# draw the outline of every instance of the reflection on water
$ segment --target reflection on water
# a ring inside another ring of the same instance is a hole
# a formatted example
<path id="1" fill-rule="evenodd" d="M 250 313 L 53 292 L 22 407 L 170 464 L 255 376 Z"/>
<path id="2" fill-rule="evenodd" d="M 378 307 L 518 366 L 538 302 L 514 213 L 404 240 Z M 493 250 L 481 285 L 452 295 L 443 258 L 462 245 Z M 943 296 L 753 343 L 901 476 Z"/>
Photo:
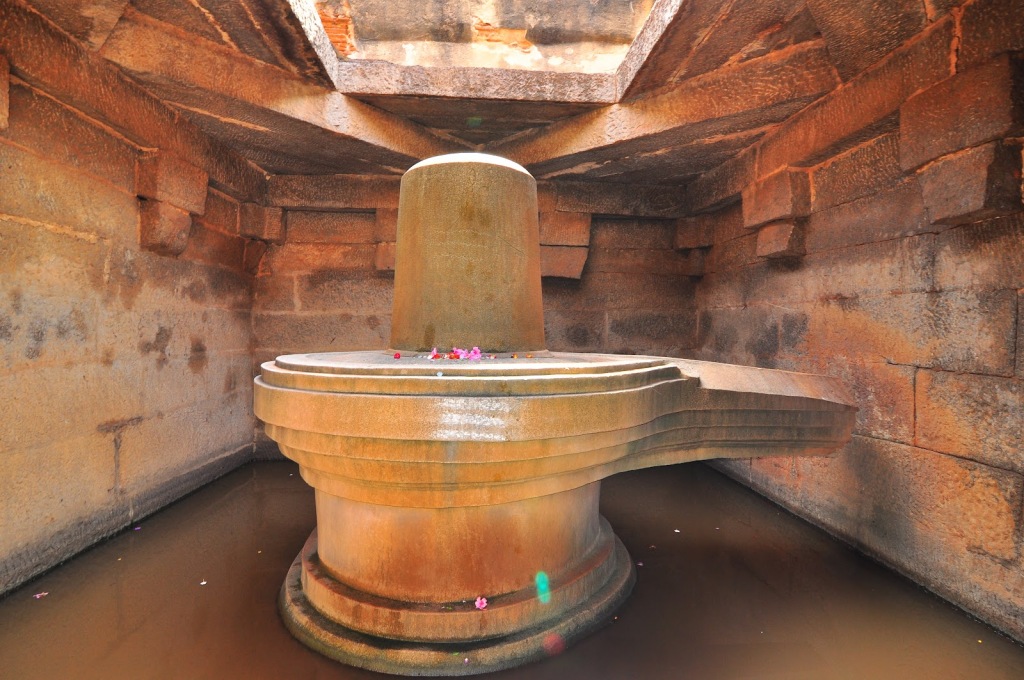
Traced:
<path id="1" fill-rule="evenodd" d="M 774 678 L 818 680 L 843 679 L 1024 678 L 1024 649 L 908 582 L 864 558 L 701 464 L 627 472 L 604 481 L 602 509 L 640 566 L 634 593 L 609 626 L 567 650 L 559 638 L 544 642 L 552 657 L 542 662 L 486 676 L 495 679 L 685 679 L 714 680 Z M 0 600 L 0 679 L 107 678 L 294 678 L 347 679 L 387 677 L 330 662 L 290 638 L 277 617 L 276 596 L 287 569 L 315 522 L 312 494 L 291 463 L 256 463 L 242 468 L 48 574 Z M 536 582 L 540 598 L 549 584 L 539 572 Z"/>

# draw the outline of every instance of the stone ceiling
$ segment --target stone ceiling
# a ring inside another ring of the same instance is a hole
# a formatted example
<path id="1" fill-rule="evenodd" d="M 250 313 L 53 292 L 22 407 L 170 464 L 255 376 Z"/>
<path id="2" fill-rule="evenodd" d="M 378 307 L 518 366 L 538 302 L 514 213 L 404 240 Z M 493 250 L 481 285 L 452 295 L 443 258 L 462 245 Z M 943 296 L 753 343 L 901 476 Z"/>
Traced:
<path id="1" fill-rule="evenodd" d="M 788 117 L 848 81 L 923 27 L 929 17 L 913 3 L 833 2 L 829 0 L 615 0 L 327 0 L 318 5 L 312 0 L 31 0 L 41 13 L 115 64 L 171 106 L 271 174 L 398 174 L 425 156 L 476 148 L 520 161 L 538 177 L 680 186 L 734 157 Z M 514 51 L 534 58 L 508 61 Z M 588 61 L 601 47 L 607 54 Z"/>

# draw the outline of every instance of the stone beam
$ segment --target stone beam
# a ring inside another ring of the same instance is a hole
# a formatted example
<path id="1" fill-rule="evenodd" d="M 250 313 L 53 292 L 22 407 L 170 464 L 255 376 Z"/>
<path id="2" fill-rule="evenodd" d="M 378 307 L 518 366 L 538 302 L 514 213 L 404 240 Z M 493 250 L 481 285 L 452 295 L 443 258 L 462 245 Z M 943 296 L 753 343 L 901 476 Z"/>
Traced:
<path id="1" fill-rule="evenodd" d="M 677 146 L 668 146 L 652 151 L 643 151 L 599 164 L 595 167 L 583 168 L 579 172 L 579 179 L 599 179 L 616 183 L 637 184 L 683 185 L 733 157 L 739 152 L 753 145 L 773 126 L 720 136 L 716 136 Z M 559 179 L 569 179 L 574 170 L 559 173 Z"/>
<path id="2" fill-rule="evenodd" d="M 730 0 L 707 0 L 703 2 L 683 2 L 679 0 L 659 0 L 655 4 L 647 21 L 616 73 L 617 89 L 621 100 L 628 100 L 685 79 L 706 73 L 738 57 L 748 59 L 771 51 L 778 45 L 793 44 L 812 39 L 817 30 L 810 15 L 804 10 L 804 0 L 748 0 L 740 4 Z"/>
<path id="3" fill-rule="evenodd" d="M 0 51 L 9 59 L 11 71 L 26 82 L 108 125 L 139 147 L 164 149 L 204 170 L 215 184 L 234 196 L 258 200 L 265 192 L 265 173 L 220 142 L 214 140 L 96 54 L 87 50 L 41 15 L 20 2 L 0 2 Z"/>
<path id="4" fill-rule="evenodd" d="M 369 95 L 456 97 L 485 100 L 504 100 L 579 103 L 589 104 L 600 103 L 610 104 L 617 100 L 614 77 L 610 74 L 568 73 L 505 69 L 466 67 L 435 67 L 407 66 L 381 61 L 351 61 L 338 61 L 336 83 L 338 91 L 356 96 Z"/>
<path id="5" fill-rule="evenodd" d="M 401 171 L 417 160 L 458 149 L 453 143 L 440 139 L 419 125 L 369 106 L 337 92 L 310 83 L 289 72 L 203 39 L 183 36 L 172 27 L 136 11 L 128 11 L 105 44 L 101 54 L 186 107 L 203 110 L 226 121 L 236 120 L 278 134 L 293 135 L 299 140 L 308 136 L 306 147 L 300 146 L 294 151 L 324 152 L 337 143 L 336 152 L 367 160 L 388 171 Z"/>
<path id="6" fill-rule="evenodd" d="M 491 145 L 487 150 L 510 158 L 524 165 L 539 178 L 567 172 L 580 172 L 609 160 L 757 128 L 783 119 L 834 88 L 839 82 L 824 47 L 816 42 L 802 44 L 686 81 L 673 90 L 634 101 L 608 107 L 553 124 L 540 131 L 529 133 Z"/>
<path id="7" fill-rule="evenodd" d="M 293 0 L 235 0 L 229 3 L 218 0 L 193 0 L 237 48 L 242 53 L 269 63 L 278 65 L 306 79 L 328 87 L 331 83 L 330 74 L 320 58 L 319 52 L 309 39 L 304 22 L 300 16 Z"/>
<path id="8" fill-rule="evenodd" d="M 32 6 L 74 38 L 94 49 L 101 46 L 120 17 L 130 0 L 78 0 L 71 2 L 64 0 L 32 0 Z"/>
<path id="9" fill-rule="evenodd" d="M 692 4 L 682 0 L 655 0 L 644 26 L 635 38 L 615 74 L 617 99 L 636 96 L 662 85 L 666 69 L 662 64 L 673 59 L 677 64 L 681 56 L 690 53 L 692 38 L 690 28 L 696 24 L 692 17 Z M 713 0 L 701 11 L 715 13 L 727 0 Z M 689 11 L 683 11 L 685 5 Z"/>

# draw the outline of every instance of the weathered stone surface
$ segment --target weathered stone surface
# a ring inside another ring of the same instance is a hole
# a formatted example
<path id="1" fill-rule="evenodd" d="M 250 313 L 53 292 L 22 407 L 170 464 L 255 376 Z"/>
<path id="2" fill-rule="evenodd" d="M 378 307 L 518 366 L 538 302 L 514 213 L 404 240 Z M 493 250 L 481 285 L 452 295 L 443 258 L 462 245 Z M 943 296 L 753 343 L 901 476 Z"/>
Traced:
<path id="1" fill-rule="evenodd" d="M 181 258 L 214 266 L 222 266 L 238 271 L 243 271 L 246 244 L 247 240 L 235 235 L 226 234 L 218 230 L 208 228 L 193 218 L 186 249 L 181 252 Z"/>
<path id="2" fill-rule="evenodd" d="M 716 243 L 707 254 L 705 261 L 705 272 L 719 272 L 751 265 L 759 260 L 756 251 L 757 237 L 756 233 L 746 233 L 745 235 Z"/>
<path id="3" fill-rule="evenodd" d="M 141 247 L 161 255 L 176 256 L 181 254 L 187 246 L 192 223 L 191 215 L 187 212 L 167 203 L 160 201 L 141 199 L 139 203 L 139 238 Z"/>
<path id="4" fill-rule="evenodd" d="M 540 257 L 541 275 L 545 277 L 554 277 L 574 279 L 580 279 L 590 251 L 587 247 L 567 246 L 554 246 L 542 245 L 540 249 Z"/>
<path id="5" fill-rule="evenodd" d="M 207 194 L 205 210 L 202 215 L 196 215 L 195 220 L 207 227 L 221 232 L 228 235 L 239 235 L 239 215 L 240 207 L 238 202 L 226 195 L 211 188 Z"/>
<path id="6" fill-rule="evenodd" d="M 674 222 L 666 220 L 642 220 L 607 218 L 598 218 L 593 221 L 591 228 L 591 238 L 590 245 L 595 249 L 606 249 L 637 248 L 669 251 L 673 248 L 674 238 Z"/>
<path id="7" fill-rule="evenodd" d="M 742 193 L 742 203 L 745 227 L 754 228 L 769 222 L 807 216 L 810 209 L 811 200 L 810 177 L 808 171 L 785 169 L 773 174 L 745 187 Z"/>
<path id="8" fill-rule="evenodd" d="M 391 279 L 371 274 L 364 275 L 357 272 L 328 270 L 297 276 L 296 291 L 297 309 L 304 311 L 357 311 L 362 314 L 375 314 L 384 318 L 390 315 L 393 302 L 393 283 Z"/>
<path id="9" fill-rule="evenodd" d="M 119 189 L 112 184 L 54 161 L 46 159 L 0 140 L 0 168 L 17 168 L 17 181 L 5 181 L 0 196 L 0 213 L 36 222 L 93 242 L 101 237 L 119 243 L 135 241 L 138 204 L 135 196 Z"/>
<path id="10" fill-rule="evenodd" d="M 782 500 L 787 506 L 796 508 L 868 552 L 880 556 L 921 583 L 949 597 L 979 601 L 986 614 L 1007 626 L 1017 609 L 1002 591 L 1019 553 L 1018 521 L 1023 482 L 1018 474 L 900 444 L 856 436 L 848 447 L 830 459 L 754 460 L 750 473 L 752 486 Z M 987 593 L 979 599 L 977 589 Z"/>
<path id="11" fill-rule="evenodd" d="M 8 480 L 4 496 L 5 531 L 0 536 L 0 589 L 10 590 L 26 578 L 35 575 L 87 547 L 99 536 L 108 535 L 130 521 L 129 509 L 116 503 L 109 436 L 95 431 L 95 424 L 91 423 L 86 428 L 65 438 L 36 446 L 20 446 L 0 449 L 0 471 Z M 62 484 L 36 484 L 23 471 L 29 465 L 46 479 L 62 479 Z M 47 526 L 45 537 L 37 528 Z M 66 473 L 69 469 L 77 471 L 73 476 Z"/>
<path id="12" fill-rule="evenodd" d="M 396 259 L 397 245 L 395 242 L 381 242 L 376 244 L 374 267 L 379 271 L 394 271 Z"/>
<path id="13" fill-rule="evenodd" d="M 682 276 L 701 276 L 704 272 L 705 250 L 693 250 L 686 252 L 679 252 L 672 250 L 636 248 L 592 248 L 587 266 L 587 272 L 645 273 Z"/>
<path id="14" fill-rule="evenodd" d="M 223 457 L 240 458 L 234 455 L 239 448 L 238 443 L 251 436 L 250 423 L 246 412 L 249 407 L 246 395 L 236 393 L 210 402 L 198 402 L 187 408 L 144 420 L 136 426 L 125 430 L 121 441 L 122 461 L 122 485 L 126 494 L 136 495 L 180 477 L 180 468 L 197 465 L 191 452 L 206 451 L 207 457 L 204 463 L 208 465 Z M 215 427 L 194 427 L 195 420 L 214 409 L 220 411 L 222 418 Z M 166 452 L 164 456 L 151 456 L 152 451 Z"/>
<path id="15" fill-rule="evenodd" d="M 888 131 L 888 119 L 909 96 L 951 75 L 950 53 L 953 36 L 953 17 L 947 17 L 930 26 L 918 36 L 896 50 L 853 80 L 791 117 L 761 143 L 757 161 L 757 175 L 763 177 L 781 168 L 824 159 L 854 145 Z"/>
<path id="16" fill-rule="evenodd" d="M 911 178 L 895 186 L 875 194 L 811 214 L 807 221 L 806 247 L 808 252 L 837 248 L 910 236 L 936 230 L 929 222 L 924 205 L 921 186 L 916 178 Z"/>
<path id="17" fill-rule="evenodd" d="M 263 258 L 269 247 L 267 243 L 263 241 L 253 240 L 247 240 L 244 251 L 243 258 L 243 269 L 248 275 L 255 276 L 258 272 Z"/>
<path id="18" fill-rule="evenodd" d="M 5 136 L 12 142 L 53 160 L 106 180 L 128 193 L 134 193 L 137 151 L 124 140 L 92 120 L 23 83 L 12 83 L 10 89 L 10 120 Z"/>
<path id="19" fill-rule="evenodd" d="M 397 209 L 398 203 L 399 177 L 346 175 L 276 175 L 269 178 L 267 193 L 269 204 L 277 207 L 307 209 L 348 209 L 352 210 Z"/>
<path id="20" fill-rule="evenodd" d="M 916 237 L 871 243 L 809 253 L 797 263 L 782 263 L 760 262 L 738 273 L 742 278 L 742 304 L 773 304 L 784 307 L 793 302 L 810 302 L 882 296 L 905 293 L 921 293 L 934 290 L 933 263 L 936 257 L 935 237 L 929 234 Z"/>
<path id="21" fill-rule="evenodd" d="M 1020 378 L 1024 378 L 1024 289 L 1018 295 L 1017 317 L 1018 321 L 1017 330 L 1016 367 L 1015 374 Z"/>
<path id="22" fill-rule="evenodd" d="M 773 258 L 790 258 L 802 256 L 804 252 L 804 224 L 800 221 L 788 220 L 768 223 L 762 226 L 757 232 L 756 255 L 760 257 Z"/>
<path id="23" fill-rule="evenodd" d="M 375 243 L 378 239 L 377 235 L 378 229 L 376 215 L 372 212 L 332 212 L 289 210 L 285 213 L 287 217 L 287 239 L 289 243 Z"/>
<path id="24" fill-rule="evenodd" d="M 927 20 L 924 3 L 914 0 L 889 0 L 885 2 L 853 3 L 838 3 L 825 0 L 807 0 L 807 4 L 824 38 L 837 69 L 844 80 L 849 80 L 894 50 L 925 27 Z"/>
<path id="25" fill-rule="evenodd" d="M 959 73 L 909 98 L 900 108 L 900 142 L 901 164 L 905 170 L 914 169 L 934 159 L 996 139 L 1024 133 L 1024 61 L 1012 55 L 1003 55 L 990 62 Z"/>
<path id="26" fill-rule="evenodd" d="M 397 237 L 397 209 L 389 208 L 379 208 L 375 211 L 376 229 L 376 240 L 383 243 L 392 243 L 396 241 Z"/>
<path id="27" fill-rule="evenodd" d="M 638 354 L 661 356 L 677 356 L 697 345 L 697 328 L 696 315 L 691 311 L 672 313 L 665 313 L 654 311 L 638 311 L 618 310 L 608 312 L 606 345 L 615 353 Z"/>
<path id="28" fill-rule="evenodd" d="M 434 99 L 421 96 L 397 94 L 373 95 L 360 94 L 356 98 L 365 103 L 403 117 L 414 119 L 429 128 L 450 136 L 453 141 L 476 145 L 491 143 L 513 134 L 546 125 L 554 121 L 600 108 L 601 103 L 508 99 L 495 99 L 506 87 L 506 80 L 517 80 L 521 78 L 507 71 L 493 72 L 491 89 L 483 94 L 487 99 L 468 99 L 464 95 Z M 463 69 L 440 67 L 421 69 L 414 68 L 405 70 L 431 71 L 433 82 L 446 89 L 450 84 L 440 84 L 440 77 L 446 70 L 455 73 L 471 70 L 484 73 L 484 68 Z M 597 74 L 565 74 L 548 72 L 531 74 L 564 81 L 566 77 L 585 80 Z M 350 83 L 341 83 L 344 91 L 350 87 Z M 365 66 L 372 69 L 378 66 L 363 62 Z M 518 98 L 525 93 L 516 93 Z"/>
<path id="29" fill-rule="evenodd" d="M 0 248 L 0 254 L 10 258 L 11 265 L 2 271 L 8 283 L 0 288 L 0 371 L 15 373 L 51 365 L 65 365 L 70 361 L 94 361 L 98 359 L 95 350 L 97 335 L 97 302 L 88 293 L 97 283 L 82 276 L 85 272 L 67 271 L 65 279 L 52 267 L 72 253 L 81 252 L 89 261 L 106 256 L 103 247 L 86 244 L 60 243 L 61 239 L 34 239 L 10 235 L 6 224 L 0 223 L 0 233 L 6 241 L 14 241 L 27 251 L 44 244 L 56 246 L 53 251 L 43 253 L 22 251 L 21 257 L 15 257 L 9 248 Z M 35 272 L 35 281 L 12 277 L 25 272 Z"/>
<path id="30" fill-rule="evenodd" d="M 329 78 L 303 31 L 296 15 L 302 12 L 301 4 L 292 11 L 290 4 L 267 3 L 244 0 L 223 5 L 216 3 L 197 5 L 190 3 L 170 3 L 157 0 L 143 0 L 132 5 L 154 17 L 197 33 L 206 39 L 232 46 L 245 54 L 325 84 L 329 82 Z"/>
<path id="31" fill-rule="evenodd" d="M 871 362 L 886 362 L 945 370 L 1007 376 L 1013 375 L 1016 316 L 1016 291 L 1003 290 L 991 292 L 954 291 L 938 293 L 916 293 L 874 298 L 849 298 L 823 302 L 808 308 L 807 350 L 814 355 L 836 354 Z"/>
<path id="32" fill-rule="evenodd" d="M 1010 216 L 998 218 L 949 230 L 938 236 L 935 263 L 935 285 L 942 290 L 962 289 L 975 290 L 1024 289 L 1024 212 Z"/>
<path id="33" fill-rule="evenodd" d="M 752 147 L 698 178 L 687 186 L 685 195 L 689 212 L 704 212 L 723 207 L 737 200 L 746 186 L 755 179 L 757 151 Z"/>
<path id="34" fill-rule="evenodd" d="M 833 88 L 837 84 L 834 72 L 823 50 L 816 45 L 799 45 L 695 78 L 670 91 L 551 124 L 537 133 L 518 136 L 513 140 L 492 145 L 490 149 L 525 165 L 536 174 L 546 174 L 621 157 L 627 154 L 695 141 L 702 138 L 756 128 L 782 119 Z"/>
<path id="35" fill-rule="evenodd" d="M 550 174 L 560 180 L 578 179 L 585 181 L 599 181 L 642 185 L 647 182 L 668 187 L 685 185 L 704 173 L 731 159 L 738 153 L 749 148 L 764 136 L 774 126 L 767 125 L 688 141 L 677 144 L 671 143 L 651 149 L 644 148 L 607 161 L 590 164 L 583 164 Z"/>
<path id="36" fill-rule="evenodd" d="M 673 187 L 587 182 L 552 182 L 547 185 L 555 189 L 554 211 L 575 212 L 620 216 L 651 217 L 677 217 L 684 213 L 682 197 L 678 189 Z"/>
<path id="37" fill-rule="evenodd" d="M 841 381 L 851 392 L 858 405 L 855 433 L 866 436 L 909 444 L 914 443 L 915 414 L 915 377 L 918 371 L 916 367 L 862 361 L 834 355 L 809 357 L 803 354 L 801 347 L 792 345 L 788 336 L 794 335 L 799 337 L 799 333 L 787 333 L 787 318 L 783 316 L 781 324 L 780 350 L 776 368 L 828 375 Z"/>
<path id="38" fill-rule="evenodd" d="M 323 270 L 374 270 L 376 244 L 345 244 L 287 243 L 272 246 L 264 257 L 261 267 L 261 274 L 308 272 Z"/>
<path id="39" fill-rule="evenodd" d="M 1017 212 L 1023 209 L 1021 190 L 1021 145 L 993 142 L 940 159 L 926 167 L 919 173 L 925 205 L 931 222 L 943 224 L 962 224 L 986 218 Z"/>
<path id="40" fill-rule="evenodd" d="M 677 219 L 674 248 L 682 250 L 711 247 L 714 241 L 716 224 L 718 220 L 718 214 L 711 213 Z"/>
<path id="41" fill-rule="evenodd" d="M 602 273 L 597 272 L 583 277 L 579 283 L 567 281 L 560 285 L 553 281 L 545 283 L 545 309 L 571 310 L 650 309 L 671 310 L 693 308 L 692 285 L 679 277 L 645 274 Z"/>
<path id="42" fill-rule="evenodd" d="M 278 134 L 289 133 L 301 147 L 300 155 L 326 153 L 327 163 L 333 154 L 336 171 L 342 171 L 347 158 L 368 159 L 359 169 L 370 172 L 393 168 L 404 168 L 420 158 L 455 150 L 455 146 L 408 119 L 400 118 L 248 56 L 230 47 L 185 38 L 166 24 L 136 12 L 128 12 L 100 50 L 104 56 L 157 89 L 162 95 L 184 106 L 215 114 L 218 120 L 205 122 L 234 128 L 233 120 L 260 121 L 260 127 L 270 127 Z M 250 126 L 236 143 L 245 148 L 247 139 L 260 129 Z M 222 78 L 223 73 L 232 73 L 231 78 Z"/>
<path id="43" fill-rule="evenodd" d="M 592 105 L 596 103 L 610 104 L 616 101 L 615 82 L 609 73 L 568 73 L 548 72 L 520 69 L 482 69 L 462 66 L 410 67 L 384 61 L 338 60 L 333 77 L 338 91 L 357 97 L 378 95 L 387 96 L 403 95 L 421 97 L 464 98 L 490 100 L 520 100 L 542 102 L 566 102 Z M 496 80 L 494 70 L 502 77 Z"/>
<path id="44" fill-rule="evenodd" d="M 899 161 L 899 133 L 889 133 L 868 141 L 828 160 L 811 171 L 812 197 L 811 210 L 816 212 L 834 206 L 872 195 L 898 183 L 904 174 Z"/>
<path id="45" fill-rule="evenodd" d="M 781 340 L 781 319 L 778 310 L 768 307 L 730 307 L 702 309 L 697 316 L 698 335 L 694 355 L 700 359 L 768 368 L 774 368 L 778 364 Z"/>
<path id="46" fill-rule="evenodd" d="M 269 207 L 253 203 L 241 203 L 239 217 L 239 233 L 242 237 L 257 239 L 277 244 L 283 243 L 286 236 L 284 217 L 282 209 L 277 207 Z"/>
<path id="47" fill-rule="evenodd" d="M 298 309 L 297 294 L 297 276 L 284 273 L 277 273 L 272 275 L 255 276 L 253 284 L 253 309 L 260 312 L 273 311 L 293 311 Z"/>
<path id="48" fill-rule="evenodd" d="M 312 313 L 302 314 L 265 312 L 253 314 L 254 345 L 275 356 L 283 354 L 331 351 L 350 351 L 364 349 L 382 349 L 387 347 L 390 330 L 389 315 L 369 315 L 345 313 Z"/>
<path id="49" fill-rule="evenodd" d="M 9 64 L 4 56 L 0 55 L 0 132 L 7 129 L 9 122 L 10 94 L 10 73 Z"/>
<path id="50" fill-rule="evenodd" d="M 582 212 L 566 212 L 556 211 L 548 212 L 541 211 L 539 215 L 540 245 L 565 246 L 586 246 L 590 244 L 591 217 L 590 213 Z"/>
<path id="51" fill-rule="evenodd" d="M 553 351 L 594 352 L 607 351 L 606 332 L 606 314 L 595 310 L 586 310 L 580 311 L 551 309 L 545 308 L 545 336 L 549 349 Z M 549 279 L 543 282 L 545 290 L 552 284 L 553 280 Z"/>
<path id="52" fill-rule="evenodd" d="M 689 6 L 682 0 L 655 3 L 645 24 L 634 40 L 616 73 L 617 90 L 623 99 L 640 96 L 665 84 L 682 59 L 686 58 L 692 52 L 694 45 L 720 17 L 727 4 L 720 0 Z"/>
<path id="53" fill-rule="evenodd" d="M 961 21 L 961 37 L 958 53 L 957 69 L 964 70 L 979 64 L 1000 53 L 1024 49 L 1024 17 L 1016 0 L 977 0 L 966 5 Z"/>
<path id="54" fill-rule="evenodd" d="M 755 0 L 746 2 L 741 6 L 729 5 L 710 28 L 695 41 L 689 53 L 685 53 L 670 78 L 663 82 L 678 82 L 704 73 L 728 63 L 750 59 L 785 47 L 818 38 L 820 33 L 812 17 L 804 9 L 805 3 L 798 0 L 768 1 Z M 702 11 L 703 7 L 690 10 L 696 12 Z M 705 3 L 706 7 L 717 3 Z"/>
<path id="55" fill-rule="evenodd" d="M 122 14 L 129 0 L 79 0 L 70 3 L 59 0 L 35 0 L 32 4 L 34 8 L 76 39 L 94 49 L 100 47 Z"/>
<path id="56" fill-rule="evenodd" d="M 918 371 L 916 386 L 916 442 L 918 446 L 969 459 L 992 466 L 1024 473 L 1024 457 L 1020 450 L 1020 442 L 1024 434 L 1024 386 L 1019 379 L 923 370 Z"/>
<path id="57" fill-rule="evenodd" d="M 132 81 L 98 55 L 89 52 L 37 14 L 19 5 L 7 3 L 0 8 L 0 48 L 22 79 L 64 102 L 107 124 L 141 147 L 163 149 L 206 171 L 214 180 L 229 188 L 231 193 L 254 198 L 262 194 L 265 186 L 264 175 L 227 146 L 213 140 Z M 77 78 L 68 78 L 67 73 L 77 73 Z"/>
<path id="58" fill-rule="evenodd" d="M 205 210 L 208 176 L 204 171 L 170 154 L 158 152 L 152 153 L 143 153 L 139 158 L 137 168 L 136 192 L 140 197 L 163 202 L 194 214 L 202 214 Z"/>

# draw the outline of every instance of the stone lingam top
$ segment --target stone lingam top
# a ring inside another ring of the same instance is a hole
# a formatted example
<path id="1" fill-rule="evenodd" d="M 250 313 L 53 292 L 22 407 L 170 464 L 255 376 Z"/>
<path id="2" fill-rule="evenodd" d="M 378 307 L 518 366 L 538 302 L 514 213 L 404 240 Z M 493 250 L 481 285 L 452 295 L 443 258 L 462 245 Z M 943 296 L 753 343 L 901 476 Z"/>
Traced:
<path id="1" fill-rule="evenodd" d="M 531 175 L 518 164 L 498 157 L 476 153 L 459 153 L 428 159 L 413 166 L 402 178 L 399 208 L 391 347 L 397 350 L 428 351 L 435 347 L 478 347 L 485 352 L 520 352 L 544 350 L 544 339 L 536 185 Z"/>
<path id="2" fill-rule="evenodd" d="M 548 352 L 544 347 L 535 180 L 522 168 L 506 160 L 480 154 L 456 154 L 423 161 L 406 172 L 401 185 L 391 349 L 282 356 L 263 365 L 254 390 L 255 411 L 270 436 L 316 490 L 317 527 L 289 571 L 278 602 L 286 625 L 303 643 L 338 661 L 383 672 L 416 675 L 464 675 L 502 669 L 542 658 L 600 627 L 628 595 L 636 578 L 632 560 L 598 510 L 600 479 L 621 471 L 709 458 L 827 454 L 849 440 L 856 410 L 840 384 L 826 377 L 671 358 Z M 477 347 L 485 354 L 476 360 L 443 358 L 430 350 Z"/>

